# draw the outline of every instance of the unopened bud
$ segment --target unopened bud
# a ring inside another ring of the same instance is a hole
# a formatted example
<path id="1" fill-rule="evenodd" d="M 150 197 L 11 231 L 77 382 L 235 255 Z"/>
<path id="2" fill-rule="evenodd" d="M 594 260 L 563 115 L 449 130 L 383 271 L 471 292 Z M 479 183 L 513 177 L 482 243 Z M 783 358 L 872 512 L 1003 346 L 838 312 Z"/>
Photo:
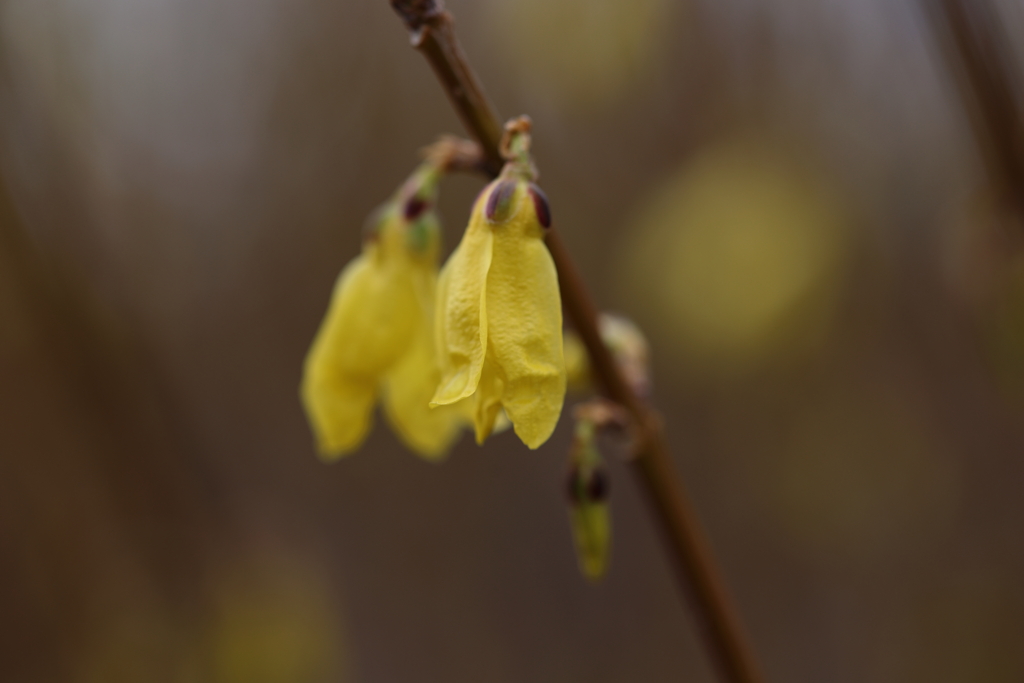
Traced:
<path id="1" fill-rule="evenodd" d="M 501 180 L 492 186 L 485 208 L 485 215 L 489 223 L 496 224 L 505 223 L 514 215 L 516 207 L 513 202 L 515 198 L 518 184 L 512 180 Z"/>

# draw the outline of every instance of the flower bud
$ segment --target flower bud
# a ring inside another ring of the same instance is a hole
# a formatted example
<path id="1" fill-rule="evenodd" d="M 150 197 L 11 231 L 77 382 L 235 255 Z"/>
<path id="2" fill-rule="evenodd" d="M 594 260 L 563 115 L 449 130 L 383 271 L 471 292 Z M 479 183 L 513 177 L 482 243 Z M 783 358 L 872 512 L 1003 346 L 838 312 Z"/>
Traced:
<path id="1" fill-rule="evenodd" d="M 592 581 L 599 581 L 606 573 L 610 554 L 611 528 L 608 500 L 609 480 L 595 443 L 595 426 L 588 421 L 582 420 L 577 423 L 576 432 L 570 452 L 570 466 L 567 478 L 567 487 L 570 522 L 580 568 L 583 574 Z"/>

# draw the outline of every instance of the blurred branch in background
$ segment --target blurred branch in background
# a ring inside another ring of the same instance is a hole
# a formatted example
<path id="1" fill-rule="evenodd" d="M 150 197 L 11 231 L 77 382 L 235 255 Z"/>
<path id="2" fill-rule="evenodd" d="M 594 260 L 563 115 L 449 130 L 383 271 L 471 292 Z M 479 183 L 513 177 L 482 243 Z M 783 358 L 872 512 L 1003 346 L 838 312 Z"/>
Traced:
<path id="1" fill-rule="evenodd" d="M 4 320 L 0 342 L 0 369 L 2 373 L 0 437 L 4 457 L 0 461 L 0 544 L 7 550 L 0 571 L 0 610 L 5 616 L 0 658 L 15 670 L 32 671 L 39 661 L 52 661 L 54 678 L 71 679 L 75 665 L 56 655 L 85 648 L 91 629 L 125 605 L 117 593 L 132 592 L 139 605 L 172 598 L 137 586 L 142 576 L 161 576 L 159 583 L 182 585 L 181 572 L 195 560 L 194 535 L 179 527 L 180 513 L 169 489 L 171 482 L 144 470 L 158 461 L 135 458 L 139 451 L 166 440 L 139 422 L 138 403 L 122 404 L 116 386 L 121 371 L 111 344 L 112 336 L 100 332 L 80 296 L 56 283 L 29 243 L 4 187 L 0 187 L 0 255 Z M 112 543 L 123 547 L 121 562 L 113 562 L 108 555 Z M 83 413 L 74 429 L 67 428 L 67 413 Z M 115 539 L 97 539 L 96 531 L 116 529 Z M 51 651 L 39 652 L 40 643 L 48 643 Z M 37 591 L 23 590 L 35 584 Z M 105 577 L 98 587 L 96 577 Z"/>
<path id="2" fill-rule="evenodd" d="M 963 100 L 973 121 L 978 140 L 999 196 L 1012 205 L 1019 215 L 1024 215 L 1024 102 L 1020 88 L 1022 83 L 1018 66 L 1014 61 L 1008 35 L 1000 18 L 998 9 L 988 0 L 926 0 L 935 22 L 940 39 L 944 39 L 945 52 L 950 66 L 958 77 Z"/>
<path id="3" fill-rule="evenodd" d="M 7 680 L 53 680 L 99 683 L 138 681 L 176 683 L 187 680 L 233 683 L 243 681 L 344 680 L 339 655 L 344 646 L 335 616 L 324 602 L 323 580 L 296 558 L 271 556 L 248 542 L 227 508 L 200 445 L 189 432 L 155 362 L 122 319 L 105 313 L 68 271 L 46 261 L 28 237 L 0 177 L 0 471 L 0 676 Z"/>
<path id="4" fill-rule="evenodd" d="M 545 238 L 557 269 L 564 309 L 588 352 L 594 377 L 604 395 L 627 410 L 632 419 L 636 442 L 632 464 L 660 528 L 682 591 L 690 596 L 709 651 L 724 680 L 742 683 L 761 681 L 761 677 L 697 516 L 681 485 L 664 437 L 662 422 L 656 411 L 636 394 L 602 338 L 598 323 L 598 310 L 557 230 L 552 229 Z M 487 160 L 501 159 L 501 125 L 493 106 L 487 100 L 456 39 L 452 18 L 440 0 L 390 0 L 412 34 L 412 45 L 420 50 L 429 61 L 464 124 L 483 149 Z M 500 168 L 489 165 L 487 175 L 495 178 Z"/>
<path id="5" fill-rule="evenodd" d="M 115 652 L 129 643 L 106 642 L 110 638 L 137 638 L 173 659 L 176 641 L 204 602 L 205 584 L 215 546 L 223 551 L 230 545 L 226 519 L 213 500 L 208 475 L 192 456 L 196 452 L 172 417 L 175 413 L 159 393 L 159 371 L 140 359 L 139 349 L 126 338 L 125 329 L 93 304 L 86 289 L 68 281 L 66 274 L 44 260 L 29 239 L 0 178 L 0 379 L 0 445 L 0 546 L 5 550 L 0 556 L 0 656 L 7 674 L 20 671 L 38 674 L 40 663 L 48 661 L 54 681 L 104 675 L 82 670 L 103 665 L 90 659 L 100 650 Z M 125 657 L 124 666 L 153 681 L 143 653 Z"/>
<path id="6" fill-rule="evenodd" d="M 263 680 L 239 674 L 281 655 L 280 643 L 252 643 L 265 637 L 269 621 L 302 632 L 309 615 L 293 616 L 322 598 L 302 599 L 316 590 L 316 582 L 303 577 L 304 587 L 283 606 L 274 604 L 295 585 L 281 570 L 255 567 L 253 549 L 242 538 L 204 448 L 185 417 L 156 352 L 147 344 L 135 317 L 99 297 L 94 286 L 39 235 L 32 235 L 13 200 L 6 174 L 0 174 L 0 616 L 0 677 L 4 680 L 118 681 Z M 0 67 L 5 123 L 10 124 L 17 93 L 7 71 Z M 306 639 L 312 644 L 326 638 L 339 647 L 329 623 Z M 5 172 L 11 161 L 10 138 L 4 143 Z M 67 191 L 59 200 L 73 207 L 77 198 Z"/>

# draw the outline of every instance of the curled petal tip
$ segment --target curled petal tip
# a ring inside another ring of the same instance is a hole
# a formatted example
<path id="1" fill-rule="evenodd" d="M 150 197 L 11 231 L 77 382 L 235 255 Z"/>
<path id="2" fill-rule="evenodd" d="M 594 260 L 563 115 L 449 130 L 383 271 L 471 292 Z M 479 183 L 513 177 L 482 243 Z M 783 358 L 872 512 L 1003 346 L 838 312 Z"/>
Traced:
<path id="1" fill-rule="evenodd" d="M 456 375 L 440 386 L 429 403 L 430 407 L 435 408 L 453 404 L 464 399 L 473 394 L 475 387 L 470 387 L 467 373 L 463 372 Z"/>

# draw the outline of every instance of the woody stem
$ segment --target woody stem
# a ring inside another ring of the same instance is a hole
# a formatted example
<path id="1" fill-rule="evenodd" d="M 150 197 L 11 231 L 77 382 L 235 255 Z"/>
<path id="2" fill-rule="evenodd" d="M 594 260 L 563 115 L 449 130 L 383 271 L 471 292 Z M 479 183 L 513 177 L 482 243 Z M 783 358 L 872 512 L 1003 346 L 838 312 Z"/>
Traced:
<path id="1" fill-rule="evenodd" d="M 626 408 L 638 429 L 639 443 L 632 466 L 659 528 L 674 573 L 683 592 L 689 597 L 710 655 L 723 681 L 730 683 L 759 683 L 762 679 L 698 519 L 681 484 L 665 440 L 662 425 L 656 411 L 636 395 L 603 342 L 598 327 L 598 311 L 585 284 L 557 232 L 551 230 L 546 242 L 557 269 L 563 306 L 588 351 L 594 376 L 604 396 Z M 493 106 L 487 100 L 456 39 L 451 15 L 444 9 L 442 0 L 389 0 L 410 31 L 412 43 L 427 58 L 469 134 L 480 144 L 486 163 L 482 165 L 488 176 L 497 177 L 502 165 L 500 146 L 503 128 Z"/>

